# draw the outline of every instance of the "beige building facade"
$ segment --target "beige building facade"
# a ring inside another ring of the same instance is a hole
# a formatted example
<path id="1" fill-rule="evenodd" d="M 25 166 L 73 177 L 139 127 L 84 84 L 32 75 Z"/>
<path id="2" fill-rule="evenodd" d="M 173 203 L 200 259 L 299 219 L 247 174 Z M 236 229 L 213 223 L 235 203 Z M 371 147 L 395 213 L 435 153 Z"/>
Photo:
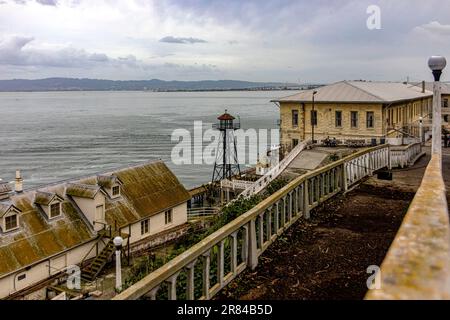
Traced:
<path id="1" fill-rule="evenodd" d="M 288 151 L 300 141 L 311 139 L 314 133 L 314 140 L 321 141 L 328 137 L 333 138 L 344 143 L 349 140 L 363 140 L 367 143 L 371 143 L 374 138 L 378 144 L 388 138 L 403 136 L 419 137 L 419 119 L 429 117 L 432 109 L 432 92 L 420 87 L 401 83 L 353 81 L 343 81 L 337 83 L 321 87 L 314 90 L 306 90 L 294 95 L 272 101 L 278 104 L 280 111 L 280 143 L 284 151 Z"/>

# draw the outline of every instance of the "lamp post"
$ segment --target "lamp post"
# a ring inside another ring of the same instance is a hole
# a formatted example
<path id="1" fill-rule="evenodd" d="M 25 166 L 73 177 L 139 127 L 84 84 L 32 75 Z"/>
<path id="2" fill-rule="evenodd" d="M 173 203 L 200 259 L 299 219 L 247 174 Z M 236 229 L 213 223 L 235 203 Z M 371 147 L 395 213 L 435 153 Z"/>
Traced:
<path id="1" fill-rule="evenodd" d="M 440 78 L 442 71 L 446 65 L 446 61 L 445 57 L 439 56 L 433 56 L 429 58 L 428 63 L 429 68 L 431 69 L 434 77 L 433 92 L 433 108 L 432 131 L 432 154 L 441 154 L 442 148 L 442 141 L 441 137 L 442 133 L 441 121 L 442 123 L 441 114 L 441 91 Z"/>
<path id="2" fill-rule="evenodd" d="M 315 125 L 314 120 L 318 121 L 317 120 L 317 118 L 313 118 L 313 116 L 315 112 L 315 94 L 317 94 L 317 91 L 314 90 L 312 94 L 312 112 L 311 117 L 312 135 L 312 141 L 313 145 L 315 143 L 314 134 L 314 127 Z"/>
<path id="3" fill-rule="evenodd" d="M 123 238 L 119 236 L 116 236 L 113 240 L 113 242 L 116 248 L 116 253 L 115 251 L 116 257 L 116 284 L 115 286 L 116 290 L 120 292 L 122 289 L 122 283 L 121 264 L 121 250 L 123 242 Z"/>

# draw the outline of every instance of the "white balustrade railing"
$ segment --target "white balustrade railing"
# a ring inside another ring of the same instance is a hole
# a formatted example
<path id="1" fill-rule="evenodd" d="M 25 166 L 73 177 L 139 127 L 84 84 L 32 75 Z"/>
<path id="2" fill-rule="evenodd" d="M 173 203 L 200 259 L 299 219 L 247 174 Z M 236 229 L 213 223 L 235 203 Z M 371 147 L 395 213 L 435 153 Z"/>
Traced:
<path id="1" fill-rule="evenodd" d="M 258 193 L 264 189 L 267 185 L 278 177 L 288 166 L 311 142 L 310 139 L 306 141 L 300 142 L 297 146 L 293 148 L 289 154 L 275 166 L 271 169 L 263 176 L 255 182 L 250 186 L 245 189 L 240 195 L 245 198 L 248 198 Z"/>
<path id="2" fill-rule="evenodd" d="M 169 299 L 209 299 L 217 293 L 248 267 L 253 269 L 257 266 L 259 256 L 289 227 L 301 218 L 308 219 L 312 209 L 338 193 L 343 192 L 377 170 L 389 166 L 389 145 L 382 145 L 357 152 L 349 156 L 296 178 L 284 187 L 262 201 L 254 207 L 221 228 L 130 287 L 115 297 L 116 300 L 147 298 L 152 299 L 164 298 Z"/>
<path id="3" fill-rule="evenodd" d="M 189 208 L 187 211 L 188 220 L 189 219 L 194 219 L 196 218 L 209 216 L 218 215 L 220 211 L 220 208 L 218 207 L 199 207 L 195 208 Z"/>
<path id="4" fill-rule="evenodd" d="M 390 149 L 391 163 L 391 167 L 399 167 L 403 168 L 411 165 L 414 160 L 422 153 L 422 148 L 420 142 L 416 143 L 413 143 L 406 146 L 391 146 Z"/>
<path id="5" fill-rule="evenodd" d="M 253 181 L 239 180 L 232 180 L 224 179 L 226 180 L 221 180 L 221 188 L 229 188 L 233 189 L 244 190 L 248 188 L 254 184 L 254 182 Z"/>

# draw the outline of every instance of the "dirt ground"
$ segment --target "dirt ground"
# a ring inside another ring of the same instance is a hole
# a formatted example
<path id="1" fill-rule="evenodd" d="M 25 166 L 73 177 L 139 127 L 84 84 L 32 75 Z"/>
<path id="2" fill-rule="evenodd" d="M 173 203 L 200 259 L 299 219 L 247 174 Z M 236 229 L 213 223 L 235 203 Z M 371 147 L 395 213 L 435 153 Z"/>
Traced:
<path id="1" fill-rule="evenodd" d="M 414 194 L 393 189 L 387 186 L 379 187 L 363 183 L 357 188 L 324 204 L 312 212 L 312 218 L 308 221 L 301 219 L 287 231 L 260 257 L 256 271 L 247 270 L 220 292 L 215 299 L 243 299 L 247 300 L 262 299 L 300 300 L 305 299 L 362 299 L 367 291 L 366 281 L 369 275 L 366 270 L 369 265 L 380 265 L 400 225 Z"/>

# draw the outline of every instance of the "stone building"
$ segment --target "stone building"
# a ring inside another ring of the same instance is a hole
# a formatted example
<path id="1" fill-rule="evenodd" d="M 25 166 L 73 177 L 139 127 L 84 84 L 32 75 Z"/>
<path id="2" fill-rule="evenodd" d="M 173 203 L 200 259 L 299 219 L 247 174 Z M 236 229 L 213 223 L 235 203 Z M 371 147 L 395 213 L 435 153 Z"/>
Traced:
<path id="1" fill-rule="evenodd" d="M 65 273 L 67 267 L 82 264 L 82 277 L 89 280 L 94 278 L 112 255 L 112 238 L 120 234 L 125 240 L 126 250 L 130 252 L 147 248 L 178 237 L 187 231 L 187 201 L 191 199 L 188 192 L 163 162 L 156 161 L 50 185 L 36 189 L 24 190 L 11 191 L 6 182 L 0 185 L 0 298 L 16 295 L 31 287 L 36 286 L 57 275 Z"/>
<path id="2" fill-rule="evenodd" d="M 274 100 L 279 106 L 281 123 L 280 128 L 280 143 L 285 153 L 290 150 L 300 141 L 312 138 L 312 128 L 314 124 L 314 140 L 320 141 L 328 137 L 335 138 L 340 141 L 353 140 L 363 140 L 367 143 L 371 143 L 375 139 L 377 143 L 388 138 L 397 138 L 402 136 L 419 137 L 419 119 L 429 117 L 432 111 L 432 93 L 424 87 L 411 84 L 388 82 L 348 81 L 342 81 L 311 90 L 306 90 L 290 96 Z M 314 91 L 314 109 L 312 101 Z"/>

